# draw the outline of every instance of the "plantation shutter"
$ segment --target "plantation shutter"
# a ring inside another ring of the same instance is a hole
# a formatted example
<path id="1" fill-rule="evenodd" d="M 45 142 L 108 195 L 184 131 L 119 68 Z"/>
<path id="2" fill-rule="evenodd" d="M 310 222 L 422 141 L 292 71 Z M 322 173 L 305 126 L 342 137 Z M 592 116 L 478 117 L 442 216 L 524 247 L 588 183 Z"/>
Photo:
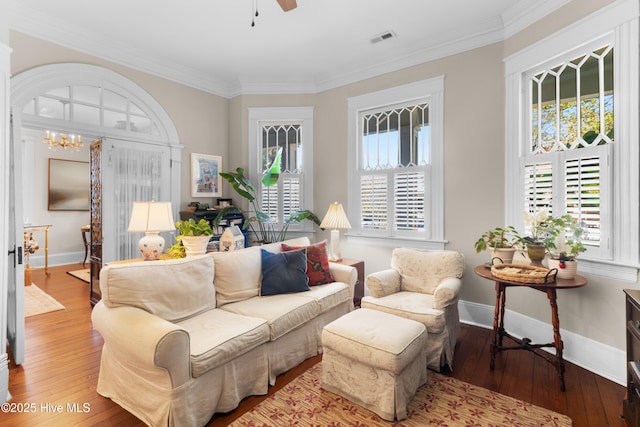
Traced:
<path id="1" fill-rule="evenodd" d="M 609 194 L 611 190 L 608 186 L 609 181 L 606 172 L 606 167 L 609 145 L 590 148 L 587 156 L 579 156 L 578 153 L 585 154 L 586 149 L 568 152 L 564 164 L 565 190 L 565 212 L 571 215 L 584 225 L 585 231 L 583 242 L 590 246 L 590 250 L 603 246 L 602 237 L 602 228 L 607 226 L 605 211 L 606 204 L 603 199 L 605 194 Z"/>
<path id="2" fill-rule="evenodd" d="M 417 230 L 424 231 L 425 227 L 425 173 L 421 171 L 419 172 L 395 173 L 394 196 L 394 221 L 396 230 Z"/>
<path id="3" fill-rule="evenodd" d="M 387 230 L 388 192 L 388 176 L 385 174 L 377 174 L 375 175 L 365 175 L 361 176 L 361 226 L 363 229 L 376 230 Z"/>

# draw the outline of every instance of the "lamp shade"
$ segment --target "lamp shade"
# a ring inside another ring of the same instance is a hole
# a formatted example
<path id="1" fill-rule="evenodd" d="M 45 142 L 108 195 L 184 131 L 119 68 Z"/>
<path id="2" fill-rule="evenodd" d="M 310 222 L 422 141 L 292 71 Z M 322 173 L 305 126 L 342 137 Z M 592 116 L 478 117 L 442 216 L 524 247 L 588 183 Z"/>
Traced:
<path id="1" fill-rule="evenodd" d="M 175 230 L 175 225 L 172 212 L 171 202 L 157 202 L 152 201 L 148 202 L 134 202 L 128 230 L 130 232 L 157 232 Z"/>
<path id="2" fill-rule="evenodd" d="M 341 203 L 335 202 L 330 205 L 328 210 L 320 225 L 320 228 L 327 229 L 350 229 L 351 226 L 347 217 Z"/>

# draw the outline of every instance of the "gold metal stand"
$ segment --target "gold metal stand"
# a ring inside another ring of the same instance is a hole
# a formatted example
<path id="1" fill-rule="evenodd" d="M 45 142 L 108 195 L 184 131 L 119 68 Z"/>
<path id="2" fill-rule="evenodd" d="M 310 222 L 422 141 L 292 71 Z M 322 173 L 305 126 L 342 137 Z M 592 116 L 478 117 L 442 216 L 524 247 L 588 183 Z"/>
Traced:
<path id="1" fill-rule="evenodd" d="M 45 273 L 47 276 L 50 274 L 48 268 L 48 234 L 49 228 L 53 225 L 49 224 L 42 225 L 24 225 L 25 243 L 28 238 L 28 233 L 43 232 L 45 235 L 45 243 L 44 247 L 45 257 Z M 29 264 L 29 272 L 31 271 Z"/>

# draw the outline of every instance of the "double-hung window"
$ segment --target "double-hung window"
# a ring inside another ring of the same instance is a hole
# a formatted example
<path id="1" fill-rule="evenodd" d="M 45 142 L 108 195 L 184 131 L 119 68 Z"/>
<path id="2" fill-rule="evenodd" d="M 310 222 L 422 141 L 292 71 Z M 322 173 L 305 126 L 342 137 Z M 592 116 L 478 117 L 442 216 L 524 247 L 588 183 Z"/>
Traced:
<path id="1" fill-rule="evenodd" d="M 249 108 L 249 154 L 250 174 L 258 195 L 262 211 L 268 214 L 276 230 L 281 228 L 284 222 L 296 211 L 300 209 L 313 210 L 313 164 L 312 160 L 313 144 L 313 109 L 308 107 L 277 108 Z M 270 187 L 264 186 L 261 182 L 261 177 L 270 167 L 279 150 L 281 150 L 281 171 L 277 184 Z M 294 223 L 289 226 L 289 231 L 311 231 L 311 221 L 304 221 L 300 223 Z"/>
<path id="2" fill-rule="evenodd" d="M 591 257 L 609 257 L 611 251 L 609 239 L 611 235 L 611 158 L 614 141 L 614 51 L 613 46 L 605 44 L 548 68 L 525 73 L 526 90 L 525 100 L 530 138 L 524 149 L 524 210 L 533 213 L 543 210 L 557 216 L 570 213 L 584 228 L 583 241 Z"/>
<path id="3" fill-rule="evenodd" d="M 639 261 L 639 210 L 640 152 L 638 145 L 638 4 L 632 1 L 621 1 L 505 59 L 506 82 L 506 223 L 517 225 L 521 232 L 527 233 L 522 213 L 544 211 L 555 216 L 570 214 L 583 225 L 585 232 L 583 241 L 588 251 L 580 255 L 581 271 L 636 282 Z"/>
<path id="4" fill-rule="evenodd" d="M 443 246 L 442 211 L 442 118 L 443 77 L 433 79 L 349 99 L 350 135 L 350 163 L 354 171 L 350 176 L 350 197 L 349 210 L 353 228 L 349 235 L 353 237 L 369 238 L 396 244 L 399 240 L 416 242 L 419 246 L 439 248 Z"/>

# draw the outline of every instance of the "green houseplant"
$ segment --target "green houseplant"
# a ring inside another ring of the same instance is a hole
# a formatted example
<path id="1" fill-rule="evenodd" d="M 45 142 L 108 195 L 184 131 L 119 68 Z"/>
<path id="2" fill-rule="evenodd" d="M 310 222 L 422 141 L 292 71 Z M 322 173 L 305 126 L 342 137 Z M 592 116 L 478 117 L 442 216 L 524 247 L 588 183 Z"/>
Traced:
<path id="1" fill-rule="evenodd" d="M 249 212 L 243 212 L 245 219 L 243 230 L 249 229 L 255 237 L 257 243 L 263 244 L 285 240 L 290 224 L 298 223 L 304 220 L 310 220 L 320 226 L 320 219 L 311 211 L 302 209 L 294 212 L 283 221 L 282 227 L 278 230 L 274 227 L 274 223 L 268 214 L 262 210 L 253 185 L 245 175 L 243 168 L 239 167 L 233 172 L 221 172 L 220 176 L 228 182 L 238 195 L 249 202 Z M 280 176 L 282 148 L 279 148 L 269 169 L 263 174 L 261 182 L 264 186 L 269 187 L 275 186 Z M 217 227 L 227 211 L 240 209 L 236 207 L 229 207 L 221 210 L 213 221 Z"/>
<path id="2" fill-rule="evenodd" d="M 581 253 L 587 250 L 582 240 L 584 230 L 582 224 L 570 215 L 566 214 L 556 219 L 560 228 L 559 236 L 563 236 L 550 252 L 550 257 L 548 261 L 549 268 L 558 268 L 558 277 L 569 279 L 574 277 L 577 272 L 578 266 L 577 256 Z"/>
<path id="3" fill-rule="evenodd" d="M 206 248 L 211 236 L 213 232 L 212 228 L 206 220 L 202 219 L 197 222 L 191 218 L 190 219 L 178 221 L 174 224 L 180 233 L 176 238 L 176 243 L 168 249 L 168 253 L 176 257 L 182 257 L 192 255 L 197 255 L 206 253 Z"/>
<path id="4" fill-rule="evenodd" d="M 523 239 L 514 226 L 497 227 L 483 233 L 474 245 L 477 253 L 489 249 L 492 261 L 496 257 L 501 259 L 505 263 L 510 263 L 513 258 L 515 250 L 519 247 L 523 245 Z"/>

